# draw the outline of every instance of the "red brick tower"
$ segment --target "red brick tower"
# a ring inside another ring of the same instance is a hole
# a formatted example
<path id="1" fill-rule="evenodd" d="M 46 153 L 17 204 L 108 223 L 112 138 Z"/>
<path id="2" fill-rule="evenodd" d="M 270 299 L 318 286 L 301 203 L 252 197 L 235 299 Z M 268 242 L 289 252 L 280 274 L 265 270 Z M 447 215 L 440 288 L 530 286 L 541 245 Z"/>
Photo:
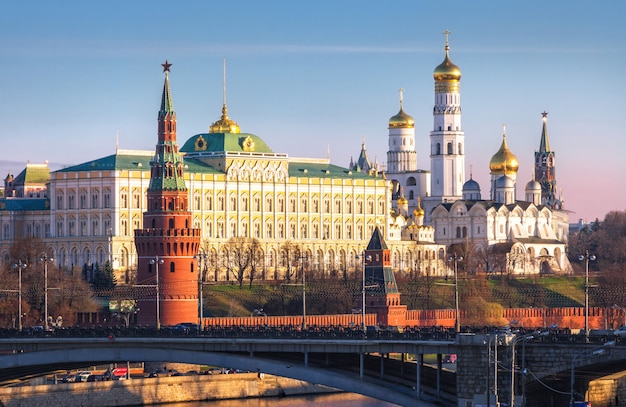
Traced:
<path id="1" fill-rule="evenodd" d="M 138 255 L 137 284 L 146 288 L 138 298 L 139 311 L 137 317 L 138 324 L 160 326 L 174 325 L 181 322 L 198 322 L 198 282 L 197 271 L 194 267 L 194 257 L 198 252 L 200 241 L 200 230 L 192 228 L 192 216 L 188 206 L 188 191 L 185 184 L 183 156 L 179 153 L 176 138 L 176 117 L 171 96 L 168 75 L 171 64 L 166 61 L 163 65 L 165 78 L 160 110 L 158 114 L 158 141 L 154 158 L 151 162 L 151 176 L 147 194 L 147 210 L 143 215 L 143 229 L 135 229 L 135 243 Z"/>
<path id="2" fill-rule="evenodd" d="M 400 305 L 400 295 L 392 269 L 391 264 L 391 254 L 378 227 L 376 227 L 365 251 L 365 277 L 366 313 L 377 313 L 377 324 L 385 326 L 390 326 L 403 327 L 406 323 L 406 317 L 407 305 Z"/>

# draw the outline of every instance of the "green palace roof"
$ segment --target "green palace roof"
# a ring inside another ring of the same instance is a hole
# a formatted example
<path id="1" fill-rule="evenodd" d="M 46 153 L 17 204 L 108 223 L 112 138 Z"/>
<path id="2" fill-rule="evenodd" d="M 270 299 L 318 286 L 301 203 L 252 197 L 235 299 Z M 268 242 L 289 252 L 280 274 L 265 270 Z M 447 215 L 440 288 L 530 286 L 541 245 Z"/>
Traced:
<path id="1" fill-rule="evenodd" d="M 27 211 L 46 210 L 50 209 L 49 199 L 45 198 L 4 198 L 0 200 L 0 210 L 13 211 Z"/>
<path id="2" fill-rule="evenodd" d="M 187 140 L 180 151 L 189 154 L 194 154 L 224 152 L 239 152 L 262 153 L 274 153 L 261 138 L 253 134 L 245 133 L 203 133 L 194 136 Z"/>
<path id="3" fill-rule="evenodd" d="M 59 173 L 68 172 L 98 171 L 127 170 L 149 171 L 151 159 L 154 157 L 146 152 L 142 154 L 126 154 L 120 153 L 111 155 L 58 170 Z M 365 179 L 378 179 L 376 177 L 364 172 L 352 171 L 346 168 L 327 163 L 318 163 L 291 161 L 289 163 L 289 176 L 298 178 L 325 178 L 330 179 L 334 178 Z M 185 155 L 183 158 L 185 166 L 185 172 L 189 173 L 220 174 L 225 173 L 217 168 L 202 162 L 200 158 L 190 157 Z"/>
<path id="4" fill-rule="evenodd" d="M 48 182 L 50 178 L 50 171 L 47 165 L 44 164 L 42 165 L 27 164 L 25 168 L 17 175 L 13 181 L 15 185 L 42 184 L 44 184 Z"/>
<path id="5" fill-rule="evenodd" d="M 93 171 L 126 170 L 130 170 L 137 169 L 149 171 L 150 169 L 150 162 L 154 155 L 130 154 L 120 154 L 118 153 L 76 165 L 67 167 L 55 172 L 70 172 Z"/>

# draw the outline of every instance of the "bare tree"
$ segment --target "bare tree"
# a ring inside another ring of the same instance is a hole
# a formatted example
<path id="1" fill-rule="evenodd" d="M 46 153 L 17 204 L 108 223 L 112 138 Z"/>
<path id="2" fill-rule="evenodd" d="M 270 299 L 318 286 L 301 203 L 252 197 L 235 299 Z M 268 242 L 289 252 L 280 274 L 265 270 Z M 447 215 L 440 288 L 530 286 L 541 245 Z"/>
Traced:
<path id="1" fill-rule="evenodd" d="M 240 288 L 243 288 L 244 279 L 248 276 L 251 285 L 257 267 L 258 259 L 258 253 L 260 249 L 260 245 L 257 239 L 240 237 L 231 237 L 224 246 L 226 255 L 225 264 L 228 273 L 232 274 L 238 283 Z"/>
<path id="2" fill-rule="evenodd" d="M 301 246 L 292 242 L 288 240 L 281 246 L 280 251 L 282 258 L 283 263 L 286 269 L 285 274 L 285 280 L 289 282 L 295 277 L 302 260 L 302 250 Z"/>

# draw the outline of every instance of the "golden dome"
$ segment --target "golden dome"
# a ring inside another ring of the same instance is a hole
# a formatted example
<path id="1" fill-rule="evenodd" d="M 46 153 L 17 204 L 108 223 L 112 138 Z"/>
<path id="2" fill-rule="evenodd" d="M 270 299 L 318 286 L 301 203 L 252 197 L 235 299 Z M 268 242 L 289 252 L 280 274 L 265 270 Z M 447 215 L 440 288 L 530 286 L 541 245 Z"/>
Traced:
<path id="1" fill-rule="evenodd" d="M 435 81 L 460 81 L 461 77 L 461 71 L 459 67 L 453 63 L 451 61 L 449 57 L 449 47 L 447 42 L 445 47 L 446 55 L 444 61 L 439 65 L 435 69 L 433 75 Z"/>
<path id="2" fill-rule="evenodd" d="M 222 114 L 221 119 L 217 121 L 210 126 L 209 133 L 240 133 L 240 129 L 239 125 L 228 117 L 226 104 L 224 103 L 222 110 Z"/>
<path id="3" fill-rule="evenodd" d="M 509 149 L 506 140 L 506 133 L 504 133 L 502 143 L 497 153 L 491 158 L 489 166 L 492 174 L 504 174 L 517 173 L 519 168 L 519 163 L 517 158 Z"/>
<path id="4" fill-rule="evenodd" d="M 421 197 L 418 196 L 418 203 L 417 207 L 413 212 L 414 217 L 422 217 L 425 215 L 425 211 L 422 209 L 421 204 Z"/>
<path id="5" fill-rule="evenodd" d="M 401 105 L 400 111 L 389 119 L 389 128 L 414 128 L 415 123 L 413 117 L 404 112 L 404 111 Z"/>
<path id="6" fill-rule="evenodd" d="M 408 200 L 403 196 L 398 199 L 398 205 L 408 205 Z"/>

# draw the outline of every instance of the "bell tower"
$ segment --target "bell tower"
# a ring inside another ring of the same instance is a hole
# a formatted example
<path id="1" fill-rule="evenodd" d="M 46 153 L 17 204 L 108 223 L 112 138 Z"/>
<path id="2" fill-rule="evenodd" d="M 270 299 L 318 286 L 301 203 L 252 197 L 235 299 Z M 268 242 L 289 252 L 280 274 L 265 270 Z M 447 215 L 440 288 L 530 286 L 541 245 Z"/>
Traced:
<path id="1" fill-rule="evenodd" d="M 448 39 L 450 32 L 446 30 L 445 58 L 443 62 L 435 68 L 433 75 L 435 83 L 435 102 L 433 110 L 433 129 L 430 133 L 431 187 L 431 197 L 424 199 L 426 213 L 428 217 L 433 208 L 441 202 L 453 202 L 462 198 L 462 187 L 465 180 L 464 132 L 461 126 L 460 86 L 461 70 L 450 60 L 449 53 L 450 49 Z"/>
<path id="2" fill-rule="evenodd" d="M 163 66 L 165 77 L 160 109 L 158 113 L 158 137 L 155 154 L 151 162 L 150 179 L 147 194 L 147 210 L 143 215 L 143 228 L 135 230 L 135 243 L 138 255 L 137 284 L 150 289 L 141 290 L 144 294 L 138 300 L 139 312 L 137 318 L 139 324 L 150 325 L 159 328 L 163 325 L 173 325 L 183 322 L 198 322 L 198 280 L 197 271 L 194 266 L 194 257 L 198 252 L 200 241 L 200 230 L 192 227 L 192 216 L 188 203 L 188 192 L 184 179 L 184 169 L 183 156 L 179 153 L 176 138 L 176 115 L 173 105 L 168 76 L 171 64 L 166 60 Z"/>

